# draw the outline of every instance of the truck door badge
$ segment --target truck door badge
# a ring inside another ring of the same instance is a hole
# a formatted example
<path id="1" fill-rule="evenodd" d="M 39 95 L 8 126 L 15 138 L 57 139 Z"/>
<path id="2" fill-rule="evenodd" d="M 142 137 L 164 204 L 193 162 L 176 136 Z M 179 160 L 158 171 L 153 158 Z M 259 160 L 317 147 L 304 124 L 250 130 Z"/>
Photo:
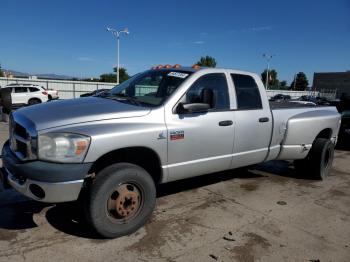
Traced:
<path id="1" fill-rule="evenodd" d="M 178 130 L 180 131 L 171 131 L 170 134 L 170 140 L 179 140 L 184 139 L 184 131 L 182 130 Z"/>

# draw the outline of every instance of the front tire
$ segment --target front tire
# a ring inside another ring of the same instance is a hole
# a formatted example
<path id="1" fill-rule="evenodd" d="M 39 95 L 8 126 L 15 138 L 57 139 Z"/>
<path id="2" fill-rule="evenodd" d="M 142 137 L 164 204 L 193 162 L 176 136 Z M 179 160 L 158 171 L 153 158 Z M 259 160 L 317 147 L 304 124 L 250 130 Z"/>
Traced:
<path id="1" fill-rule="evenodd" d="M 299 160 L 294 161 L 295 169 L 301 172 L 305 173 L 309 175 L 314 179 L 323 180 L 329 175 L 332 166 L 334 155 L 334 144 L 328 139 L 321 138 L 317 138 L 314 142 L 310 151 L 308 155 L 305 159 Z"/>
<path id="2" fill-rule="evenodd" d="M 142 168 L 136 165 L 128 163 L 118 163 L 105 168 L 97 174 L 90 187 L 86 209 L 86 213 L 87 219 L 96 231 L 102 236 L 108 238 L 112 238 L 119 237 L 130 234 L 136 231 L 146 223 L 150 217 L 154 209 L 156 200 L 156 190 L 154 182 L 151 176 Z"/>

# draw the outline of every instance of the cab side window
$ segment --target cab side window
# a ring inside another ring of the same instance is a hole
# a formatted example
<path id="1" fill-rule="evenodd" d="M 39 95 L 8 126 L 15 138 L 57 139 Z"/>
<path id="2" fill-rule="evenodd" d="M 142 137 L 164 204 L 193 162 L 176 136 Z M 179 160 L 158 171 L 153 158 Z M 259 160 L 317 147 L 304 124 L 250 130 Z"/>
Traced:
<path id="1" fill-rule="evenodd" d="M 194 82 L 194 83 L 186 93 L 186 98 L 184 103 L 203 103 L 205 94 L 208 90 L 213 93 L 213 97 L 211 105 L 211 110 L 229 110 L 230 105 L 229 100 L 228 88 L 226 79 L 225 74 L 221 73 L 213 73 L 202 76 Z"/>
<path id="2" fill-rule="evenodd" d="M 14 92 L 17 93 L 27 93 L 27 87 L 15 87 L 14 90 L 15 88 Z"/>
<path id="3" fill-rule="evenodd" d="M 236 93 L 237 105 L 237 109 L 240 110 L 245 110 L 262 109 L 262 103 L 260 94 L 259 89 L 253 77 L 249 76 L 250 75 L 236 74 L 231 74 L 232 81 L 233 81 Z"/>

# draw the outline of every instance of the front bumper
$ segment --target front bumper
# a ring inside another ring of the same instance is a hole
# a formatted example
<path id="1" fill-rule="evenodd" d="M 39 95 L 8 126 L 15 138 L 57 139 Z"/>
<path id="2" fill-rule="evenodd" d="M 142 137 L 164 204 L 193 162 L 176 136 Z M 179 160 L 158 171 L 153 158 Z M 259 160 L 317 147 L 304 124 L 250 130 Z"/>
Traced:
<path id="1" fill-rule="evenodd" d="M 65 164 L 40 161 L 39 160 L 22 162 L 11 152 L 8 141 L 6 142 L 2 150 L 3 162 L 3 168 L 0 170 L 2 174 L 1 176 L 4 181 L 4 185 L 10 184 L 9 185 L 22 194 L 39 201 L 51 203 L 65 202 L 77 200 L 84 182 L 84 180 L 88 175 L 92 163 Z"/>
<path id="2" fill-rule="evenodd" d="M 77 200 L 84 182 L 84 179 L 79 180 L 63 182 L 52 183 L 46 182 L 42 182 L 29 179 L 21 179 L 17 178 L 12 174 L 5 168 L 0 169 L 1 175 L 4 185 L 8 185 L 10 186 L 20 193 L 28 197 L 38 201 L 50 203 L 68 202 Z"/>

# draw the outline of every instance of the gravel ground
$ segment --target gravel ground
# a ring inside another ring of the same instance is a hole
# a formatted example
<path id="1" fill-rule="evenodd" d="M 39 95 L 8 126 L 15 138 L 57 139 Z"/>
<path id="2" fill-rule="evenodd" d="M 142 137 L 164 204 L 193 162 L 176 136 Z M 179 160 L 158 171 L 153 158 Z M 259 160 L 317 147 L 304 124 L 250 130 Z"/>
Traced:
<path id="1" fill-rule="evenodd" d="M 77 204 L 47 205 L 30 200 L 11 190 L 5 191 L 0 187 L 0 261 L 164 261 L 350 261 L 350 151 L 337 151 L 331 176 L 324 182 L 308 180 L 299 176 L 287 161 L 273 161 L 249 170 L 233 170 L 195 178 L 161 186 L 158 191 L 157 208 L 148 224 L 132 235 L 113 240 L 104 240 L 92 233 L 82 218 Z M 0 122 L 0 146 L 7 138 L 7 125 Z"/>

